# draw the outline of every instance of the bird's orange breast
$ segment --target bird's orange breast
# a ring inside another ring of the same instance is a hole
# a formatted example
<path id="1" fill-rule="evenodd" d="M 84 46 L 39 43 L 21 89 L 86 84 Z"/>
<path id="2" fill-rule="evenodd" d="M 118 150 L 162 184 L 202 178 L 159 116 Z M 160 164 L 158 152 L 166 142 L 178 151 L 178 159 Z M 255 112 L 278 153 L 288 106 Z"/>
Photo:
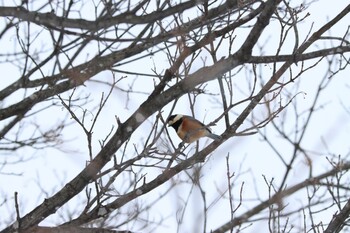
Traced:
<path id="1" fill-rule="evenodd" d="M 206 136 L 210 133 L 209 132 L 205 127 L 204 125 L 203 125 L 199 122 L 191 120 L 185 119 L 183 119 L 182 123 L 178 129 L 177 133 L 178 135 L 184 142 L 189 143 L 193 142 L 197 140 L 202 137 Z"/>

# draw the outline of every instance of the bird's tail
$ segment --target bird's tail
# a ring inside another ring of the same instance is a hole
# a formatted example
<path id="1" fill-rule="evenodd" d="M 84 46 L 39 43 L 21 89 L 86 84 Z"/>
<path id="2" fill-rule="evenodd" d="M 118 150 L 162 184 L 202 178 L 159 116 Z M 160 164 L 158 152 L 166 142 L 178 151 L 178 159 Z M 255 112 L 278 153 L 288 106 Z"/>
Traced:
<path id="1" fill-rule="evenodd" d="M 220 140 L 222 137 L 218 135 L 211 133 L 207 135 L 208 137 L 214 140 Z"/>

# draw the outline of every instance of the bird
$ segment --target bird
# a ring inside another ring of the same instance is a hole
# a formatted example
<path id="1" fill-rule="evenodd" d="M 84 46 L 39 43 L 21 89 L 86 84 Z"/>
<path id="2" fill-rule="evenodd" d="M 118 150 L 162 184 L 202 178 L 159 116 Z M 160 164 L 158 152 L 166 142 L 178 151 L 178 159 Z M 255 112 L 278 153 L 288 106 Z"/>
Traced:
<path id="1" fill-rule="evenodd" d="M 178 114 L 175 114 L 170 116 L 167 121 L 168 125 L 168 127 L 173 127 L 175 130 L 178 136 L 186 143 L 191 143 L 198 140 L 199 138 L 204 137 L 208 137 L 214 140 L 220 140 L 221 136 L 212 133 L 211 130 L 202 123 L 194 118 L 190 116 Z"/>

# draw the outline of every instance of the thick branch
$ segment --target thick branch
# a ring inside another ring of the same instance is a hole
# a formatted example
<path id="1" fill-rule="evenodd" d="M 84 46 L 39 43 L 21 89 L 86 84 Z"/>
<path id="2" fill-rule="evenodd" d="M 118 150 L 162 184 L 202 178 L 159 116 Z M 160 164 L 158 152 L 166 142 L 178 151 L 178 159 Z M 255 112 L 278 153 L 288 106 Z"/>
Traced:
<path id="1" fill-rule="evenodd" d="M 34 11 L 29 11 L 23 7 L 20 6 L 16 7 L 0 7 L 0 16 L 5 16 L 7 17 L 12 16 L 22 20 L 35 23 L 39 25 L 42 25 L 60 28 L 74 28 L 94 31 L 98 30 L 105 29 L 114 25 L 123 23 L 132 24 L 144 24 L 151 23 L 176 13 L 180 13 L 196 5 L 197 5 L 197 1 L 188 1 L 174 6 L 164 10 L 160 12 L 159 11 L 155 11 L 147 15 L 138 16 L 131 12 L 126 12 L 114 17 L 102 18 L 95 21 L 86 20 L 82 19 L 71 19 L 64 17 L 60 17 L 52 13 L 42 13 Z"/>
<path id="2" fill-rule="evenodd" d="M 199 1 L 185 1 L 187 2 L 180 3 L 167 9 L 160 11 L 155 11 L 149 14 L 139 16 L 135 14 L 137 12 L 125 12 L 113 17 L 103 18 L 93 21 L 82 19 L 71 19 L 57 16 L 53 13 L 42 13 L 34 11 L 29 11 L 23 7 L 20 6 L 16 7 L 0 7 L 0 16 L 15 17 L 24 21 L 32 22 L 37 24 L 51 27 L 55 27 L 59 29 L 64 28 L 74 28 L 92 31 L 95 31 L 108 28 L 112 26 L 125 23 L 126 24 L 146 24 L 155 22 L 175 14 L 180 14 L 186 10 L 198 5 Z M 221 11 L 226 11 L 234 6 L 236 7 L 236 4 L 224 4 L 211 10 L 208 15 L 212 17 L 219 15 Z"/>
<path id="3" fill-rule="evenodd" d="M 298 54 L 294 55 L 290 55 L 260 56 L 251 56 L 247 63 L 251 63 L 258 64 L 265 63 L 284 62 L 289 61 L 294 59 L 295 62 L 303 61 L 318 58 L 325 57 L 331 55 L 339 54 L 343 54 L 347 52 L 350 52 L 350 47 L 348 46 L 340 46 L 336 47 L 327 49 L 323 49 L 307 53 Z"/>
<path id="4" fill-rule="evenodd" d="M 334 215 L 333 218 L 329 224 L 327 228 L 324 232 L 325 233 L 335 233 L 340 232 L 346 223 L 346 221 L 350 216 L 350 198 L 347 203 L 345 205 L 340 211 L 340 212 Z"/>

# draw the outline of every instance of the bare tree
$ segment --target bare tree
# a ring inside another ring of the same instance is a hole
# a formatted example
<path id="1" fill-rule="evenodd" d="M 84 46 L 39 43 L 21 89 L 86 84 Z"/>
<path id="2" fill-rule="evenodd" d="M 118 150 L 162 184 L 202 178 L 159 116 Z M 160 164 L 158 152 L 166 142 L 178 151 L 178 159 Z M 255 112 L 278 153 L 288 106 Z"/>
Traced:
<path id="1" fill-rule="evenodd" d="M 41 174 L 36 179 L 39 198 L 29 193 L 11 192 L 3 185 L 0 205 L 2 233 L 15 232 L 162 232 L 166 229 L 178 232 L 337 232 L 346 229 L 349 214 L 349 152 L 333 145 L 345 145 L 349 134 L 346 130 L 349 117 L 348 89 L 349 81 L 340 77 L 349 71 L 349 29 L 350 3 L 339 3 L 337 12 L 318 10 L 323 1 L 284 1 L 278 0 L 256 1 L 184 1 L 152 0 L 135 1 L 127 0 L 115 1 L 64 1 L 3 1 L 0 7 L 1 24 L 0 39 L 2 44 L 0 65 L 3 75 L 0 93 L 1 104 L 0 119 L 1 180 L 7 180 L 15 176 L 25 182 L 28 177 L 21 172 L 11 170 L 15 165 L 28 163 L 36 153 L 44 152 L 41 158 L 50 158 L 56 153 L 65 158 L 77 154 L 84 156 L 78 162 L 83 168 L 74 176 L 62 177 L 60 172 L 56 180 L 50 180 L 54 191 L 43 184 L 48 178 Z M 166 119 L 173 113 L 190 114 L 214 128 L 223 138 L 219 141 L 208 141 L 204 139 L 192 144 L 183 144 L 166 125 Z M 57 171 L 65 172 L 65 164 L 57 161 Z M 334 116 L 337 124 L 330 125 Z M 331 86 L 338 85 L 335 91 Z"/>

